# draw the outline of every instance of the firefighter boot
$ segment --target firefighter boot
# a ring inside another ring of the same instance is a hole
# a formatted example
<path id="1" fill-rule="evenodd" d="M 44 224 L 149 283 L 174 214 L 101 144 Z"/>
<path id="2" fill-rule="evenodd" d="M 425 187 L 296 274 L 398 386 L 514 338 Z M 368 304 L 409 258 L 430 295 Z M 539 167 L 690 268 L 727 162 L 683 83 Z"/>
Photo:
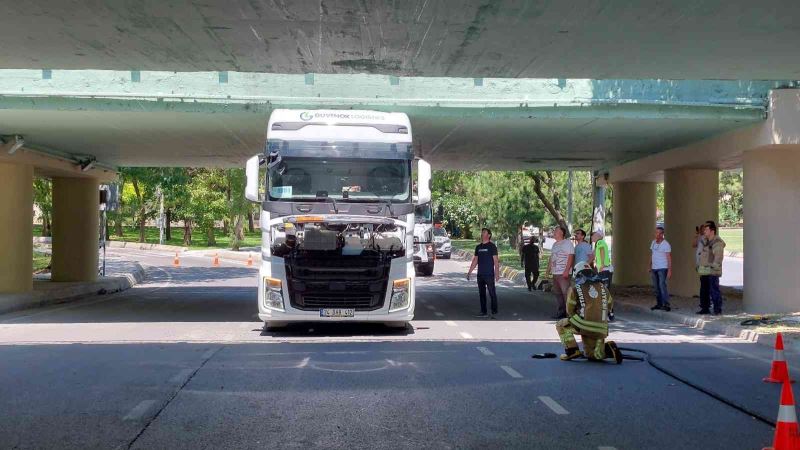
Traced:
<path id="1" fill-rule="evenodd" d="M 563 361 L 568 361 L 579 358 L 583 356 L 582 352 L 577 347 L 574 347 L 570 348 L 566 348 L 565 350 L 565 354 L 560 355 L 560 359 Z"/>
<path id="2" fill-rule="evenodd" d="M 605 349 L 606 357 L 615 359 L 616 364 L 621 364 L 623 360 L 622 354 L 614 341 L 609 341 L 605 343 Z"/>

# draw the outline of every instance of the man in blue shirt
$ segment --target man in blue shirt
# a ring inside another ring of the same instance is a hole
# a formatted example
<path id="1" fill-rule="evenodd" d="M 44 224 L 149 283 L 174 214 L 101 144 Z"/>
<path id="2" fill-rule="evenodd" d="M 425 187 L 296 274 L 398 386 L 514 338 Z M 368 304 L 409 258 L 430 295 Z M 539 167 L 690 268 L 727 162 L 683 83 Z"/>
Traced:
<path id="1" fill-rule="evenodd" d="M 474 255 L 467 276 L 468 281 L 477 264 L 478 269 L 477 278 L 480 300 L 481 312 L 474 317 L 487 318 L 486 291 L 488 289 L 491 300 L 491 318 L 495 320 L 495 316 L 498 312 L 498 306 L 495 286 L 495 282 L 499 280 L 500 275 L 498 254 L 497 247 L 490 240 L 492 235 L 491 230 L 487 228 L 482 228 L 481 233 L 482 243 L 476 246 Z"/>

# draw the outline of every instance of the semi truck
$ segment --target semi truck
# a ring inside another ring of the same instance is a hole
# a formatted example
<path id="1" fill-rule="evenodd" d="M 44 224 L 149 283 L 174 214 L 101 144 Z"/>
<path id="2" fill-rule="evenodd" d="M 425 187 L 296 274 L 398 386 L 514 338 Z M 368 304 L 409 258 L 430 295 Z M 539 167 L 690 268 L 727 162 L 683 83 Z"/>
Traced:
<path id="1" fill-rule="evenodd" d="M 418 275 L 431 276 L 434 271 L 436 255 L 434 243 L 433 228 L 434 228 L 431 204 L 430 202 L 423 204 L 416 205 L 415 212 L 414 239 L 414 251 L 413 255 L 416 272 Z"/>
<path id="2" fill-rule="evenodd" d="M 382 322 L 391 327 L 404 327 L 414 317 L 415 303 L 414 233 L 416 205 L 430 202 L 431 167 L 427 162 L 414 156 L 410 121 L 406 114 L 356 110 L 301 110 L 275 109 L 267 125 L 265 151 L 247 160 L 245 197 L 261 204 L 262 256 L 258 280 L 258 315 L 268 329 L 279 329 L 293 322 Z"/>

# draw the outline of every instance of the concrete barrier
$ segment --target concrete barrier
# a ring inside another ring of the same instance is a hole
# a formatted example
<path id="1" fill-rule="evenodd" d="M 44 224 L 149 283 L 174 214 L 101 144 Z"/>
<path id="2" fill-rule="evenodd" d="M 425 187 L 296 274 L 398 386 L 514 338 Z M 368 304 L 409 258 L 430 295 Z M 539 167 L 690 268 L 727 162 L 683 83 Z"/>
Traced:
<path id="1" fill-rule="evenodd" d="M 107 241 L 107 246 L 113 248 L 129 248 L 143 250 L 157 250 L 173 252 L 184 252 L 188 250 L 188 248 L 179 246 L 144 243 L 121 241 Z"/>

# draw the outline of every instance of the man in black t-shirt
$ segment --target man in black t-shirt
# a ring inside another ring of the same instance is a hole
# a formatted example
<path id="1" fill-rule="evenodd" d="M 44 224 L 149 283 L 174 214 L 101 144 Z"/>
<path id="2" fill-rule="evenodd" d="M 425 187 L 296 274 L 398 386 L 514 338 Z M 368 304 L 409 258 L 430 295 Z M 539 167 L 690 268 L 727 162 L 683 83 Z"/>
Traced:
<path id="1" fill-rule="evenodd" d="M 491 299 L 491 317 L 493 320 L 498 312 L 498 306 L 495 286 L 495 282 L 500 280 L 499 263 L 497 247 L 490 240 L 492 235 L 491 230 L 487 228 L 482 228 L 481 233 L 482 243 L 476 246 L 475 253 L 470 266 L 467 276 L 467 281 L 477 264 L 478 269 L 477 278 L 480 299 L 481 311 L 476 317 L 487 318 L 486 292 L 487 288 Z"/>
<path id="2" fill-rule="evenodd" d="M 526 283 L 530 292 L 534 288 L 538 280 L 539 274 L 539 249 L 535 237 L 531 237 L 528 243 L 522 246 L 520 253 L 521 257 L 521 262 L 524 268 Z"/>

